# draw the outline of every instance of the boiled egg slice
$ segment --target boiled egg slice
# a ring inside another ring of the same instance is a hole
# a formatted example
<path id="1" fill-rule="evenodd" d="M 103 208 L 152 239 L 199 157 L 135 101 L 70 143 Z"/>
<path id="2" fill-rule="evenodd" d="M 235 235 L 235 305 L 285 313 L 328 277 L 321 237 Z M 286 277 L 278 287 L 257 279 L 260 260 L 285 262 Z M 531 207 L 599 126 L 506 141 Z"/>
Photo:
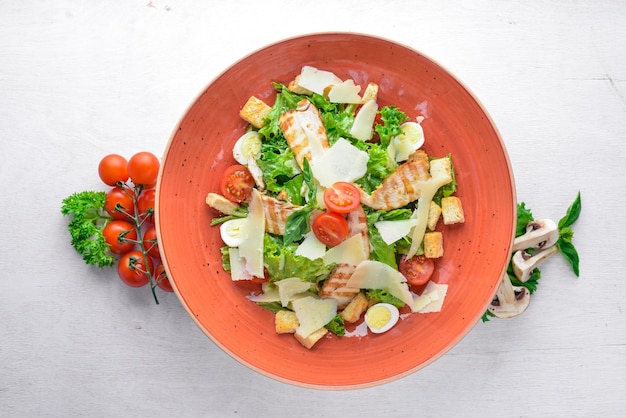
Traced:
<path id="1" fill-rule="evenodd" d="M 235 218 L 237 219 L 232 219 L 225 222 L 220 226 L 220 235 L 224 243 L 229 247 L 238 247 L 246 238 L 246 224 L 249 220 L 246 218 Z"/>
<path id="2" fill-rule="evenodd" d="M 399 321 L 399 310 L 393 305 L 386 303 L 378 303 L 369 307 L 365 315 L 365 322 L 372 333 L 384 333 L 393 327 Z"/>
<path id="3" fill-rule="evenodd" d="M 233 148 L 233 157 L 239 164 L 246 165 L 248 164 L 248 160 L 250 156 L 254 157 L 259 154 L 261 147 L 261 139 L 260 134 L 256 131 L 248 131 L 237 140 Z"/>
<path id="4" fill-rule="evenodd" d="M 395 161 L 398 162 L 406 161 L 413 152 L 422 147 L 425 141 L 423 129 L 419 122 L 404 122 L 401 126 L 402 133 L 392 138 L 392 145 L 395 155 Z"/>

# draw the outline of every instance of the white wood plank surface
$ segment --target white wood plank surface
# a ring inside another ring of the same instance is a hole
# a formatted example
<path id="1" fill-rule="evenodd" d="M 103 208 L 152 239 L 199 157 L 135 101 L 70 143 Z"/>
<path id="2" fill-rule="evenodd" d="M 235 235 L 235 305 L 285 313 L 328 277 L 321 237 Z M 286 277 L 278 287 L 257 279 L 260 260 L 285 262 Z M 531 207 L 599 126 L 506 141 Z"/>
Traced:
<path id="1" fill-rule="evenodd" d="M 219 2 L 215 1 L 4 1 L 0 1 L 0 292 L 0 417 L 72 416 L 291 417 L 419 416 L 424 417 L 617 417 L 626 414 L 626 280 L 624 163 L 626 156 L 626 1 L 570 1 L 334 1 L 300 2 L 280 0 Z M 503 135 L 514 170 L 519 201 L 525 201 L 537 217 L 559 219 L 580 190 L 584 207 L 573 238 L 581 258 L 581 277 L 575 278 L 564 261 L 556 256 L 542 267 L 543 278 L 527 312 L 513 320 L 478 323 L 465 339 L 432 365 L 396 382 L 368 389 L 338 392 L 304 389 L 280 383 L 251 371 L 222 352 L 196 327 L 174 295 L 164 295 L 156 307 L 146 289 L 133 290 L 118 282 L 114 273 L 85 266 L 70 245 L 65 219 L 59 213 L 61 199 L 73 192 L 101 187 L 95 171 L 101 156 L 115 151 L 127 155 L 146 149 L 160 156 L 176 123 L 188 105 L 209 82 L 234 61 L 264 45 L 299 34 L 335 30 L 371 33 L 411 46 L 438 61 L 464 82 L 481 100 Z"/>

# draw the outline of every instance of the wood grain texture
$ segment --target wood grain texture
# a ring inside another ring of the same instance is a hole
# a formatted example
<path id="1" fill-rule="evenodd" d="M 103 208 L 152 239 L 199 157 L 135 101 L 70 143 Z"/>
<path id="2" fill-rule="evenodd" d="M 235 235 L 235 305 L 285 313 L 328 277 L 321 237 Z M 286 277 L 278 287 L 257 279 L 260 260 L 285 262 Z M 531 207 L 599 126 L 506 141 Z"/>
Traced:
<path id="1" fill-rule="evenodd" d="M 622 243 L 626 228 L 623 187 L 626 127 L 626 3 L 621 1 L 531 2 L 389 1 L 382 9 L 374 0 L 300 3 L 283 1 L 200 2 L 135 1 L 87 2 L 60 0 L 53 2 L 3 2 L 0 14 L 0 178 L 2 194 L 0 233 L 0 415 L 8 417 L 41 416 L 178 416 L 229 417 L 356 416 L 587 417 L 618 417 L 626 411 L 626 333 L 623 268 L 626 258 Z M 421 51 L 449 69 L 473 91 L 492 116 L 506 143 L 516 178 L 518 201 L 525 201 L 537 217 L 559 219 L 580 190 L 584 208 L 575 228 L 575 243 L 581 258 L 581 277 L 575 278 L 562 258 L 551 258 L 542 268 L 542 280 L 527 312 L 513 320 L 478 323 L 465 339 L 432 365 L 399 381 L 369 389 L 344 392 L 314 391 L 282 384 L 250 371 L 217 348 L 193 323 L 174 295 L 163 295 L 157 307 L 146 289 L 125 288 L 112 272 L 86 267 L 71 248 L 60 206 L 61 199 L 75 191 L 101 188 L 95 167 L 105 153 L 163 152 L 172 130 L 190 102 L 228 65 L 254 50 L 286 37 L 328 30 L 364 32 L 392 39 Z"/>

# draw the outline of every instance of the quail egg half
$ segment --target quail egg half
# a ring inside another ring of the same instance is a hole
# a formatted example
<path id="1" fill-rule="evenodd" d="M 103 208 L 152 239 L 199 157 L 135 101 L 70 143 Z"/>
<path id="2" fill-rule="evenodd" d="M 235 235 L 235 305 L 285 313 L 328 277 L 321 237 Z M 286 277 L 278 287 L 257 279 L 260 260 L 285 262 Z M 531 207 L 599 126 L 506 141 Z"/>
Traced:
<path id="1" fill-rule="evenodd" d="M 386 303 L 378 303 L 369 307 L 365 315 L 365 321 L 369 329 L 374 333 L 384 333 L 393 327 L 399 321 L 399 310 L 393 305 Z"/>

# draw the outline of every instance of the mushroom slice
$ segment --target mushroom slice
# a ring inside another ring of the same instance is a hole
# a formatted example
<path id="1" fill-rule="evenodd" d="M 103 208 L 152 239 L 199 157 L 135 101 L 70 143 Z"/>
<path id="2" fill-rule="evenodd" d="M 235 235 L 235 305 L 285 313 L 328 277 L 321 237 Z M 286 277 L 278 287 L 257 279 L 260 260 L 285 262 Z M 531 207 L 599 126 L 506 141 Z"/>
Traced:
<path id="1" fill-rule="evenodd" d="M 537 267 L 539 263 L 558 252 L 558 248 L 555 244 L 550 247 L 531 256 L 530 254 L 525 251 L 520 250 L 515 253 L 512 258 L 513 269 L 516 276 L 520 281 L 524 282 L 528 281 L 533 270 Z"/>
<path id="2" fill-rule="evenodd" d="M 518 315 L 524 312 L 528 306 L 530 301 L 530 293 L 528 289 L 524 287 L 513 286 L 508 274 L 505 272 L 503 275 L 502 280 L 496 292 L 496 294 L 489 307 L 489 310 L 497 317 L 501 319 L 507 319 Z"/>
<path id="3" fill-rule="evenodd" d="M 530 221 L 526 228 L 526 233 L 523 235 L 516 238 L 513 243 L 512 252 L 520 250 L 525 250 L 530 248 L 535 249 L 544 249 L 553 246 L 557 241 L 559 237 L 559 231 L 555 222 L 549 219 Z"/>

